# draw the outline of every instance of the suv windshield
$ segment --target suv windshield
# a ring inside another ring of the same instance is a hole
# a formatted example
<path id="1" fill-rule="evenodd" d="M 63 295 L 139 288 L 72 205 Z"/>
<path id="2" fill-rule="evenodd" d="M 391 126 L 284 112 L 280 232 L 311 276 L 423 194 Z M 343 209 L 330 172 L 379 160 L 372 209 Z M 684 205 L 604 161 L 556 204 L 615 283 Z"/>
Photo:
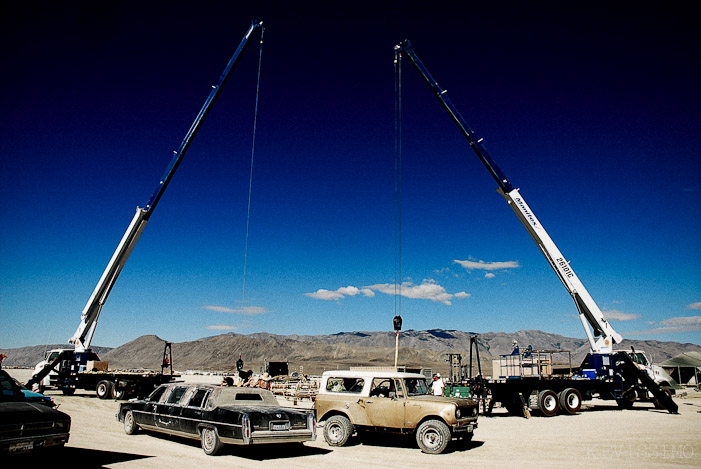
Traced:
<path id="1" fill-rule="evenodd" d="M 406 389 L 409 396 L 416 395 L 423 395 L 428 393 L 428 388 L 426 384 L 425 378 L 408 378 L 404 380 Z"/>

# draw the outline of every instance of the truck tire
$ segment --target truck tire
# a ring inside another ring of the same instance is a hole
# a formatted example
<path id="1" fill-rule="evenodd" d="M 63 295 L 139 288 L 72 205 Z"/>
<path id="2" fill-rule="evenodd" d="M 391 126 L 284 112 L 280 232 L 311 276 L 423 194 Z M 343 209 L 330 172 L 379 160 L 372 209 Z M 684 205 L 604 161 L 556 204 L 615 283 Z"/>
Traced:
<path id="1" fill-rule="evenodd" d="M 567 413 L 573 415 L 580 411 L 581 407 L 582 400 L 581 393 L 577 390 L 573 388 L 567 388 L 559 393 L 559 400 L 560 408 Z"/>
<path id="2" fill-rule="evenodd" d="M 350 438 L 353 432 L 353 426 L 350 420 L 346 416 L 340 415 L 334 415 L 326 420 L 324 427 L 324 437 L 326 442 L 331 446 L 344 446 Z"/>
<path id="3" fill-rule="evenodd" d="M 111 397 L 115 400 L 121 400 L 125 398 L 126 394 L 126 389 L 117 389 L 117 385 L 113 385 L 111 389 Z"/>
<path id="4" fill-rule="evenodd" d="M 61 388 L 62 394 L 67 396 L 71 396 L 74 395 L 75 391 L 75 388 L 71 388 L 73 387 L 69 388 Z"/>
<path id="5" fill-rule="evenodd" d="M 632 387 L 623 393 L 622 397 L 616 399 L 617 405 L 618 403 L 619 408 L 624 409 L 632 409 L 633 405 L 636 400 L 637 396 L 636 390 Z"/>
<path id="6" fill-rule="evenodd" d="M 211 456 L 215 455 L 219 452 L 223 445 L 219 437 L 216 429 L 208 427 L 203 427 L 200 432 L 201 445 L 203 450 L 206 454 Z"/>
<path id="7" fill-rule="evenodd" d="M 420 425 L 417 430 L 416 437 L 417 443 L 422 452 L 429 454 L 440 454 L 446 449 L 451 440 L 451 432 L 449 427 L 441 420 L 427 420 Z"/>
<path id="8" fill-rule="evenodd" d="M 559 403 L 557 394 L 551 390 L 542 390 L 538 395 L 538 403 L 540 411 L 544 416 L 549 417 L 553 416 L 557 414 L 559 410 Z"/>
<path id="9" fill-rule="evenodd" d="M 657 409 L 666 409 L 666 407 L 663 403 L 663 402 L 658 399 L 654 399 L 654 407 Z M 662 388 L 662 391 L 666 394 L 671 398 L 672 397 L 672 393 L 670 389 L 666 388 Z"/>
<path id="10" fill-rule="evenodd" d="M 96 393 L 98 398 L 102 399 L 106 399 L 111 396 L 113 384 L 110 381 L 104 380 L 99 381 L 96 387 Z"/>
<path id="11" fill-rule="evenodd" d="M 135 423 L 132 411 L 130 410 L 125 413 L 123 422 L 124 426 L 124 430 L 127 435 L 131 435 L 135 434 L 138 430 L 139 426 Z"/>

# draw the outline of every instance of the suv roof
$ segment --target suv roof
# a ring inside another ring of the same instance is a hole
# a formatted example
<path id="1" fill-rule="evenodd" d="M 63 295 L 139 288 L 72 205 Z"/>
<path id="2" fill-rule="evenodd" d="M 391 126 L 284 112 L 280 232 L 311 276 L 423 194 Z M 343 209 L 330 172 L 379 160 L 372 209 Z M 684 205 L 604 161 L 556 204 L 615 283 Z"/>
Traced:
<path id="1" fill-rule="evenodd" d="M 322 376 L 327 377 L 331 376 L 336 377 L 346 377 L 350 378 L 371 377 L 410 378 L 427 378 L 423 374 L 402 372 L 369 370 L 365 371 L 359 370 L 335 370 L 331 371 L 325 371 Z"/>

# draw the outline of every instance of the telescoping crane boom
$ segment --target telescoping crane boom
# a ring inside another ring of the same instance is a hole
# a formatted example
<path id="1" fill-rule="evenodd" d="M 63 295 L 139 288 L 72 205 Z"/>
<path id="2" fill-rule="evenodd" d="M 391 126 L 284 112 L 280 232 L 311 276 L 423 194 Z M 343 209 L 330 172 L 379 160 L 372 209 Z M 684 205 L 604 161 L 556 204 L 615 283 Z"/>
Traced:
<path id="1" fill-rule="evenodd" d="M 395 62 L 399 62 L 403 52 L 408 57 L 467 140 L 473 150 L 487 169 L 498 185 L 497 191 L 503 196 L 537 245 L 573 299 L 588 338 L 592 353 L 612 353 L 614 344 L 622 342 L 622 336 L 618 334 L 606 319 L 600 309 L 574 271 L 526 202 L 518 189 L 513 186 L 489 154 L 482 143 L 482 138 L 477 137 L 447 96 L 447 90 L 442 89 L 415 53 L 408 39 L 395 46 Z"/>
<path id="2" fill-rule="evenodd" d="M 160 180 L 153 194 L 144 208 L 137 207 L 136 212 L 81 314 L 81 321 L 76 331 L 68 343 L 74 344 L 76 352 L 82 352 L 89 348 L 102 309 L 120 273 L 137 242 L 155 208 L 181 162 L 191 143 L 219 94 L 223 86 L 249 42 L 250 38 L 256 29 L 263 26 L 263 22 L 253 21 L 217 82 L 213 86 L 205 102 L 178 148 L 174 154 L 163 176 Z"/>

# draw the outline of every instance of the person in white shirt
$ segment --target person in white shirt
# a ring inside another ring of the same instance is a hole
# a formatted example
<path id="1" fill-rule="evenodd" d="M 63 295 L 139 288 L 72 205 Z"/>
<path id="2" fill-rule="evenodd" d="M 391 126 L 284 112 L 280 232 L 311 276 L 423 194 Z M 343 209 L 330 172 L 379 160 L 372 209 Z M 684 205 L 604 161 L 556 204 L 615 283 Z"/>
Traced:
<path id="1" fill-rule="evenodd" d="M 444 388 L 445 386 L 441 378 L 439 373 L 437 373 L 433 375 L 433 381 L 431 387 L 431 388 L 433 395 L 438 396 L 443 396 L 444 394 Z"/>

